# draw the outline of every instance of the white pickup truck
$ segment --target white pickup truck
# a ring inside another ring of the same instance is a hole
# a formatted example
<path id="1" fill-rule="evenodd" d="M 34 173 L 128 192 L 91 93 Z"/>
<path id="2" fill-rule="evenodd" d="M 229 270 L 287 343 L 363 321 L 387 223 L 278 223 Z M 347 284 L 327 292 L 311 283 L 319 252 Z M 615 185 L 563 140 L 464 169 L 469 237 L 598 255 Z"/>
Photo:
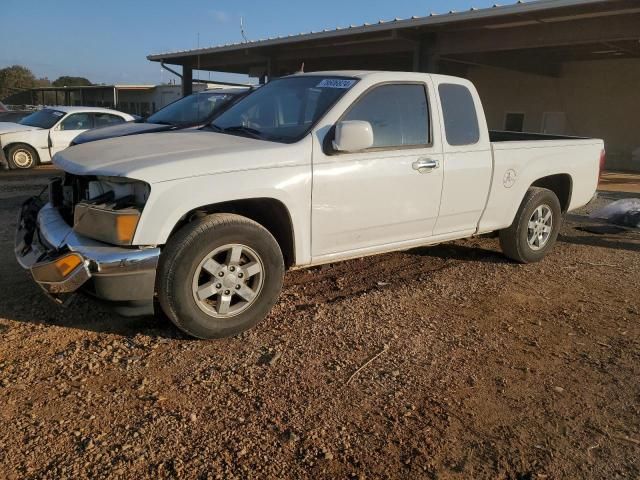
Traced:
<path id="1" fill-rule="evenodd" d="M 215 338 L 233 335 L 249 328 L 265 317 L 278 298 L 286 270 L 497 232 L 505 255 L 522 263 L 540 261 L 554 245 L 564 212 L 586 205 L 594 196 L 605 150 L 601 140 L 488 131 L 480 99 L 473 85 L 464 79 L 419 73 L 339 71 L 295 75 L 274 80 L 237 103 L 204 129 L 109 139 L 65 149 L 53 160 L 66 174 L 51 181 L 48 201 L 35 198 L 23 204 L 14 251 L 19 262 L 52 297 L 62 300 L 79 290 L 110 302 L 119 312 L 130 315 L 151 313 L 156 303 L 179 328 L 197 338 Z"/>

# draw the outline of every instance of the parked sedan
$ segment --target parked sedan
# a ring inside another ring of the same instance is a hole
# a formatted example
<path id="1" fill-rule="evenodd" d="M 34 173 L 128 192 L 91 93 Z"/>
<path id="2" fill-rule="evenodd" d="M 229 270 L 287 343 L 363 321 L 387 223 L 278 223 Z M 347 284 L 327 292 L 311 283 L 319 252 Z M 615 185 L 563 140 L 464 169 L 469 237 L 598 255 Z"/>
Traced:
<path id="1" fill-rule="evenodd" d="M 193 94 L 173 102 L 147 118 L 131 123 L 109 126 L 92 130 L 84 133 L 75 138 L 72 145 L 77 145 L 104 139 L 117 137 L 182 129 L 202 126 L 207 124 L 233 104 L 251 92 L 252 88 L 234 88 L 232 89 L 223 89 L 209 90 Z"/>
<path id="2" fill-rule="evenodd" d="M 125 113 L 104 108 L 90 107 L 76 107 L 61 106 L 45 108 L 28 115 L 17 123 L 11 122 L 0 122 L 0 165 L 14 169 L 27 169 L 43 163 L 50 163 L 54 154 L 68 147 L 76 136 L 87 130 L 97 127 L 118 124 L 133 121 L 134 117 Z"/>

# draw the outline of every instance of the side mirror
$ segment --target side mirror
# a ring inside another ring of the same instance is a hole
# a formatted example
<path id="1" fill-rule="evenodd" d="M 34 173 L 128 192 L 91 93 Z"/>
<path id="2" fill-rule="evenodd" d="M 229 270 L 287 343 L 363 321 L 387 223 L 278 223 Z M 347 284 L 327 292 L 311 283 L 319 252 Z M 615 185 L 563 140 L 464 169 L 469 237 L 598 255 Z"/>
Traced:
<path id="1" fill-rule="evenodd" d="M 372 147 L 374 143 L 374 139 L 372 127 L 368 121 L 353 120 L 339 122 L 336 126 L 335 131 L 335 138 L 333 142 L 333 149 L 340 152 L 358 152 Z"/>

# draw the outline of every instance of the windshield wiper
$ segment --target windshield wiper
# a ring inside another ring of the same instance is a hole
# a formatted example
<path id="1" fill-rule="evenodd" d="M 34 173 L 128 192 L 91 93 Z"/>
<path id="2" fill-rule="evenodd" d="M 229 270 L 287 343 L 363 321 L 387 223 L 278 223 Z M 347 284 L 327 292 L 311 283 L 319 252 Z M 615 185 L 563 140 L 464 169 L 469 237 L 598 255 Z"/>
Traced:
<path id="1" fill-rule="evenodd" d="M 162 121 L 157 121 L 149 122 L 147 123 L 152 123 L 161 125 L 174 126 L 175 124 L 171 122 L 160 120 Z"/>
<path id="2" fill-rule="evenodd" d="M 233 126 L 227 127 L 222 129 L 223 132 L 238 132 L 247 134 L 252 137 L 258 139 L 264 139 L 265 137 L 263 133 L 258 130 L 246 126 L 240 125 Z"/>

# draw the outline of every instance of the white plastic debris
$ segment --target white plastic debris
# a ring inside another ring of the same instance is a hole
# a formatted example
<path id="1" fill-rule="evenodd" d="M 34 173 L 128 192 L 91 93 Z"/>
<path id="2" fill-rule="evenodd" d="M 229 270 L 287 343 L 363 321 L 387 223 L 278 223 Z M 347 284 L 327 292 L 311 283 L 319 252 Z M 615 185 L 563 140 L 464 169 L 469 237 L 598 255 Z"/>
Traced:
<path id="1" fill-rule="evenodd" d="M 640 198 L 633 198 L 629 199 L 624 199 L 616 201 L 600 209 L 595 211 L 590 214 L 591 218 L 603 219 L 613 224 L 636 228 L 640 228 Z"/>

